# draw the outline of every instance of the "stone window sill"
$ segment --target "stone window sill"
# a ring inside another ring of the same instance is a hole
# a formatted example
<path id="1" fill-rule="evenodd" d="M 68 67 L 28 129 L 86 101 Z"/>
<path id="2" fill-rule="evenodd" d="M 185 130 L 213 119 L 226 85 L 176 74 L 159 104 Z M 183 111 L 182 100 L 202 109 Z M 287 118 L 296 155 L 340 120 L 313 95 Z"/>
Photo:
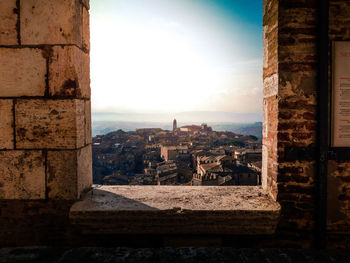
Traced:
<path id="1" fill-rule="evenodd" d="M 220 234 L 243 235 L 258 235 L 273 234 L 278 223 L 280 211 L 280 205 L 269 197 L 260 186 L 228 186 L 224 187 L 206 186 L 195 187 L 191 186 L 94 186 L 92 190 L 86 194 L 82 200 L 77 202 L 71 207 L 70 214 L 71 223 L 80 229 L 83 234 Z"/>

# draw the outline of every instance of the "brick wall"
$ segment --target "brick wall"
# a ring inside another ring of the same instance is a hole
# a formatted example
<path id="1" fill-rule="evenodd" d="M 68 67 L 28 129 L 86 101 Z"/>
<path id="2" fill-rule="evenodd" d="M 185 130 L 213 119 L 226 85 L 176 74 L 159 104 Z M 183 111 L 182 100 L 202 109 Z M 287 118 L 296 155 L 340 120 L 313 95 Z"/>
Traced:
<path id="1" fill-rule="evenodd" d="M 262 180 L 262 186 L 268 189 L 271 195 L 276 199 L 277 189 L 277 185 L 276 181 L 278 162 L 277 141 L 278 111 L 278 42 L 278 0 L 272 1 L 264 1 L 263 12 L 264 12 L 263 25 L 263 41 L 264 47 L 263 51 L 264 55 L 263 68 L 264 88 L 263 97 L 264 95 L 263 106 L 263 145 Z"/>
<path id="2" fill-rule="evenodd" d="M 301 244 L 306 247 L 311 245 L 315 223 L 315 198 L 316 194 L 315 175 L 316 170 L 315 161 L 286 161 L 285 154 L 286 147 L 316 147 L 317 86 L 317 1 L 280 1 L 279 32 L 279 73 L 278 144 L 279 163 L 277 181 L 278 187 L 277 201 L 281 204 L 282 209 L 281 214 L 280 229 L 288 237 L 290 243 Z"/>
<path id="3" fill-rule="evenodd" d="M 279 0 L 264 1 L 264 136 L 263 140 L 265 156 L 263 170 L 266 187 L 270 193 L 281 205 L 281 218 L 277 233 L 280 245 L 309 247 L 314 244 L 314 232 L 316 219 L 316 160 L 287 160 L 285 151 L 290 147 L 297 147 L 315 148 L 317 141 L 317 106 L 318 86 L 317 81 L 318 45 L 318 1 L 312 0 L 299 0 L 295 1 Z M 329 161 L 328 190 L 328 223 L 329 247 L 349 246 L 350 215 L 349 210 L 350 182 L 349 178 L 350 168 L 350 162 L 343 162 Z M 332 40 L 350 40 L 350 5 L 349 1 L 331 0 L 329 11 L 330 17 L 329 28 L 330 48 Z M 328 79 L 331 83 L 331 74 Z"/>
<path id="4" fill-rule="evenodd" d="M 349 239 L 350 231 L 350 161 L 328 161 L 328 231 L 329 247 L 349 247 L 350 237 Z M 331 63 L 331 41 L 350 41 L 350 2 L 348 1 L 330 0 L 330 7 L 329 14 L 330 18 L 329 27 L 329 41 L 330 53 L 329 60 Z M 329 87 L 331 90 L 331 75 L 329 75 Z"/>
<path id="5" fill-rule="evenodd" d="M 281 218 L 278 230 L 279 239 L 284 240 L 283 246 L 311 246 L 312 233 L 314 225 L 315 203 L 315 187 L 314 183 L 315 171 L 315 161 L 285 161 L 285 147 L 313 147 L 316 142 L 316 129 L 317 63 L 316 31 L 317 21 L 317 1 L 283 1 L 271 0 L 264 2 L 264 129 L 263 137 L 264 157 L 264 177 L 266 181 L 266 187 L 270 193 L 281 205 Z"/>

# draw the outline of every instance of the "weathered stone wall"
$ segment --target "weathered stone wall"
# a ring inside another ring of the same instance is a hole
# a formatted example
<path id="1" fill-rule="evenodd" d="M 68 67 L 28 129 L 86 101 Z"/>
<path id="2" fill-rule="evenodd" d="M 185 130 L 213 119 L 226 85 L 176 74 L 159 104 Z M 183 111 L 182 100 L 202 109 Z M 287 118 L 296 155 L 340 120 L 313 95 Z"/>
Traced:
<path id="1" fill-rule="evenodd" d="M 345 247 L 349 247 L 350 240 L 349 235 L 350 237 L 350 161 L 328 161 L 328 218 L 329 246 Z M 350 41 L 350 2 L 348 1 L 330 0 L 329 21 L 329 61 L 332 62 L 332 41 Z M 330 69 L 329 82 L 329 89 L 331 89 L 331 71 Z"/>
<path id="2" fill-rule="evenodd" d="M 71 0 L 3 0 L 0 4 L 0 111 L 1 118 L 0 127 L 0 199 L 41 200 L 45 199 L 64 200 L 76 200 L 83 191 L 90 187 L 92 179 L 91 168 L 91 128 L 90 105 L 89 50 L 89 18 L 87 1 Z"/>
<path id="3" fill-rule="evenodd" d="M 92 182 L 91 165 L 91 132 L 89 58 L 89 24 L 88 1 L 70 0 L 2 0 L 0 4 L 0 165 L 0 233 L 1 245 L 31 244 L 41 244 L 48 240 L 60 239 L 68 225 L 68 212 L 73 200 L 78 199 L 83 191 L 89 188 Z"/>
<path id="4" fill-rule="evenodd" d="M 289 244 L 310 247 L 312 240 L 316 214 L 315 205 L 316 188 L 315 181 L 315 161 L 302 160 L 303 156 L 298 156 L 299 160 L 293 160 L 287 161 L 286 154 L 287 147 L 316 147 L 317 119 L 317 25 L 317 1 L 308 0 L 306 1 L 279 1 L 278 52 L 278 72 L 279 76 L 278 99 L 278 174 L 276 179 L 278 191 L 277 200 L 281 205 L 281 218 L 279 228 L 283 233 Z"/>
<path id="5" fill-rule="evenodd" d="M 264 55 L 263 68 L 264 87 L 263 116 L 263 151 L 262 184 L 263 188 L 267 188 L 273 197 L 276 198 L 277 190 L 277 185 L 276 181 L 278 162 L 277 144 L 278 108 L 278 29 L 278 0 L 270 1 L 265 0 L 263 8 L 264 15 L 263 22 L 263 41 L 264 47 L 263 51 Z"/>
<path id="6" fill-rule="evenodd" d="M 298 160 L 291 160 L 287 152 L 289 148 L 300 149 L 317 149 L 317 109 L 318 87 L 317 79 L 318 47 L 318 1 L 312 0 L 301 0 L 294 1 L 280 0 L 264 1 L 264 140 L 264 165 L 263 171 L 267 189 L 270 193 L 281 205 L 281 218 L 277 233 L 281 245 L 310 247 L 314 244 L 314 232 L 316 220 L 316 160 L 308 157 L 297 156 Z M 343 162 L 329 161 L 328 190 L 328 225 L 329 247 L 349 246 L 350 214 L 349 209 L 350 201 L 350 162 Z M 350 1 L 331 0 L 329 11 L 330 16 L 329 29 L 330 51 L 332 40 L 350 40 Z M 271 34 L 271 28 L 276 28 L 275 35 Z M 328 80 L 331 84 L 331 74 Z M 331 51 L 329 60 L 331 63 Z"/>

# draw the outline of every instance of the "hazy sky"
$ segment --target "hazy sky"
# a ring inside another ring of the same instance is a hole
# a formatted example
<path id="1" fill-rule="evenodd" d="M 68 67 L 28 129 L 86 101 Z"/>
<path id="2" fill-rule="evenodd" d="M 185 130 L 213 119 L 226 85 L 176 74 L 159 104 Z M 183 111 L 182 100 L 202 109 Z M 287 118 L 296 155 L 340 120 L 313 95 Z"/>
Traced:
<path id="1" fill-rule="evenodd" d="M 168 113 L 190 111 L 262 112 L 262 0 L 93 0 L 91 4 L 91 70 L 92 106 L 94 111 L 138 112 L 148 113 L 157 112 Z"/>

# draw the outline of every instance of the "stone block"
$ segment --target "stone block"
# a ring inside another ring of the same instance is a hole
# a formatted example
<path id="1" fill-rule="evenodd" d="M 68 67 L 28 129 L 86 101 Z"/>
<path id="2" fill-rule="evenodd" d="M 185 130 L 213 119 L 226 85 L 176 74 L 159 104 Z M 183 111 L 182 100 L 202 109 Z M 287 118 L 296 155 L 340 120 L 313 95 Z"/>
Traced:
<path id="1" fill-rule="evenodd" d="M 265 77 L 263 81 L 264 88 L 263 92 L 264 94 L 264 98 L 265 98 L 278 95 L 278 82 L 279 80 L 278 73 L 276 73 L 268 77 Z"/>
<path id="2" fill-rule="evenodd" d="M 90 64 L 89 55 L 78 48 L 74 46 L 67 46 L 63 47 L 57 46 L 53 48 L 49 66 L 49 76 L 50 96 L 79 98 L 90 98 Z"/>
<path id="3" fill-rule="evenodd" d="M 263 119 L 262 132 L 263 138 L 267 138 L 268 136 L 268 121 L 269 123 L 268 116 L 268 101 L 264 99 L 263 104 Z"/>
<path id="4" fill-rule="evenodd" d="M 35 99 L 31 100 L 23 99 L 18 100 L 15 108 L 16 122 L 16 144 L 18 148 L 36 148 L 40 149 L 44 148 L 55 149 L 75 149 L 83 146 L 85 141 L 85 136 L 84 121 L 85 117 L 84 110 L 84 101 L 74 100 L 51 100 Z"/>
<path id="5" fill-rule="evenodd" d="M 91 101 L 89 100 L 90 101 L 85 101 L 85 145 L 91 144 L 92 142 L 92 130 L 91 113 Z"/>
<path id="6" fill-rule="evenodd" d="M 0 27 L 0 45 L 14 45 L 18 44 L 16 25 L 18 16 L 16 12 L 17 12 L 16 5 L 16 0 L 1 0 L 0 3 L 0 22 L 1 20 Z"/>
<path id="7" fill-rule="evenodd" d="M 26 0 L 21 2 L 20 12 L 21 18 L 21 38 L 22 44 L 73 44 L 81 46 L 82 38 L 82 8 L 81 3 L 77 0 Z"/>
<path id="8" fill-rule="evenodd" d="M 0 199 L 45 199 L 45 157 L 41 151 L 0 151 Z"/>
<path id="9" fill-rule="evenodd" d="M 82 45 L 83 49 L 88 50 L 89 52 L 90 48 L 90 17 L 89 13 L 87 9 L 83 8 L 83 24 L 82 31 L 83 29 L 82 39 L 83 43 Z"/>
<path id="10" fill-rule="evenodd" d="M 262 147 L 262 172 L 261 176 L 262 178 L 261 180 L 262 184 L 262 188 L 265 190 L 270 190 L 268 189 L 267 188 L 268 169 L 268 149 L 264 144 Z"/>
<path id="11" fill-rule="evenodd" d="M 15 48 L 0 48 L 0 97 L 38 96 L 43 96 L 45 92 L 45 88 L 46 84 L 45 80 L 46 68 L 46 59 L 43 57 L 42 50 L 31 48 L 23 48 L 19 49 Z"/>
<path id="12" fill-rule="evenodd" d="M 79 148 L 85 146 L 86 124 L 85 116 L 85 101 L 81 100 L 76 100 L 76 124 L 77 140 L 77 144 L 76 142 L 77 148 Z"/>
<path id="13" fill-rule="evenodd" d="M 0 117 L 1 115 L 0 124 L 0 149 L 13 149 L 14 145 L 13 123 L 13 101 L 11 100 L 0 100 Z"/>
<path id="14" fill-rule="evenodd" d="M 79 198 L 82 191 L 89 188 L 92 183 L 92 175 L 91 146 L 77 150 L 63 151 L 49 151 L 47 161 L 47 177 L 48 197 L 49 199 L 68 200 L 75 200 Z"/>
<path id="15" fill-rule="evenodd" d="M 92 152 L 91 145 L 89 145 L 79 150 L 78 149 L 77 160 L 77 169 L 78 187 L 78 191 L 79 197 L 84 192 L 90 189 L 90 188 L 92 184 Z"/>
<path id="16" fill-rule="evenodd" d="M 279 55 L 279 62 L 290 63 L 316 63 L 317 59 L 317 51 L 316 40 L 310 40 L 309 39 L 310 43 L 299 43 L 296 45 L 287 45 L 283 46 L 280 44 L 278 49 Z"/>
<path id="17" fill-rule="evenodd" d="M 82 3 L 87 10 L 91 9 L 90 8 L 90 0 L 81 0 Z"/>
<path id="18" fill-rule="evenodd" d="M 47 164 L 47 183 L 48 199 L 70 199 L 74 200 L 78 197 L 77 190 L 77 150 L 72 150 L 70 151 L 48 151 Z"/>
<path id="19" fill-rule="evenodd" d="M 268 40 L 266 32 L 268 27 L 268 26 L 264 25 L 266 26 L 263 26 L 263 68 L 267 68 L 269 64 L 268 61 Z"/>

